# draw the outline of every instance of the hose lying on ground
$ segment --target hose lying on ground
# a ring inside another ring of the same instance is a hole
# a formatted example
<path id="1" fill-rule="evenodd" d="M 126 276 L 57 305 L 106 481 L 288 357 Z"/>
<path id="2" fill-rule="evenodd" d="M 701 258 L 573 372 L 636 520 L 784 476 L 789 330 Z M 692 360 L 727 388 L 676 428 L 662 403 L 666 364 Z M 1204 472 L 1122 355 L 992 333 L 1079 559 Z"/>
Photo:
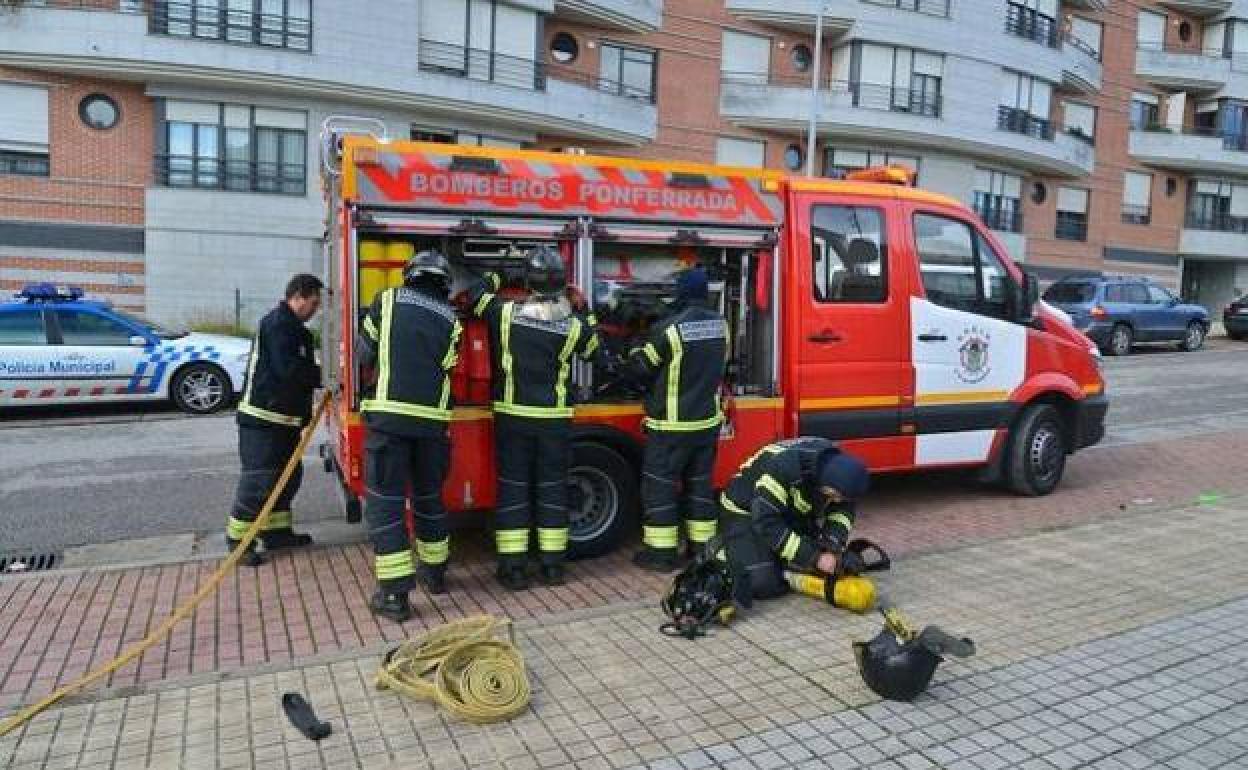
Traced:
<path id="1" fill-rule="evenodd" d="M 254 521 L 240 540 L 238 545 L 193 596 L 175 610 L 152 632 L 108 663 L 63 686 L 38 702 L 24 709 L 0 725 L 0 737 L 8 734 L 62 699 L 109 675 L 137 658 L 154 645 L 161 641 L 207 597 L 216 591 L 224 577 L 233 569 L 268 521 L 280 491 L 284 488 L 300 462 L 330 400 L 330 395 L 327 391 L 320 401 L 297 446 Z"/>
<path id="2" fill-rule="evenodd" d="M 454 716 L 468 722 L 483 724 L 502 721 L 515 717 L 526 709 L 531 697 L 531 690 L 522 656 L 512 643 L 494 637 L 510 622 L 487 616 L 477 616 L 437 626 L 414 640 L 403 642 L 386 654 L 376 676 L 377 687 L 439 704 Z"/>

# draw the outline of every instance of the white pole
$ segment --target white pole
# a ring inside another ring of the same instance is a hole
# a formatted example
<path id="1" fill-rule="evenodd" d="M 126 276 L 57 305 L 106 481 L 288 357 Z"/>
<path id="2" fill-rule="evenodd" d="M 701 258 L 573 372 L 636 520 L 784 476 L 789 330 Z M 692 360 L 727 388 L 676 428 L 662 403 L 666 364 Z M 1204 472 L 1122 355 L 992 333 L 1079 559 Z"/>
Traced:
<path id="1" fill-rule="evenodd" d="M 816 10 L 815 44 L 811 83 L 811 102 L 807 134 L 805 173 L 808 177 L 814 176 L 814 161 L 816 149 L 817 122 L 819 107 L 819 89 L 821 70 L 822 44 L 823 0 L 815 0 Z"/>

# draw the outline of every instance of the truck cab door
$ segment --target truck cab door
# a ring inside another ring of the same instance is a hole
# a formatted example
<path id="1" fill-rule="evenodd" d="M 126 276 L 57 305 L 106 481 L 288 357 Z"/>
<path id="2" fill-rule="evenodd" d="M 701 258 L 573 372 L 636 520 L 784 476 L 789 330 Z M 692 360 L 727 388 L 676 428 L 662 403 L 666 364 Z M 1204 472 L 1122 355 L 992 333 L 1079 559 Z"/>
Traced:
<path id="1" fill-rule="evenodd" d="M 876 468 L 897 466 L 899 459 L 894 445 L 899 435 L 902 399 L 910 384 L 902 346 L 910 308 L 906 305 L 906 274 L 898 269 L 890 218 L 894 209 L 891 201 L 868 202 L 844 196 L 804 195 L 796 208 L 797 240 L 789 258 L 793 276 L 788 306 L 796 311 L 796 323 L 787 324 L 791 338 L 788 346 L 796 366 L 796 379 L 789 387 L 798 404 L 798 433 L 854 442 L 853 449 Z"/>

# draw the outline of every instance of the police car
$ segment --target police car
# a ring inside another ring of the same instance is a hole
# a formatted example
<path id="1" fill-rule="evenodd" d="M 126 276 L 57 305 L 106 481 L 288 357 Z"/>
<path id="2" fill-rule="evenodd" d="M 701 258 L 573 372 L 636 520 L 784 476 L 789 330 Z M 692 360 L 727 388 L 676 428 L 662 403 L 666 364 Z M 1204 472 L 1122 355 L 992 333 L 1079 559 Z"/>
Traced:
<path id="1" fill-rule="evenodd" d="M 85 300 L 81 289 L 34 283 L 18 293 L 12 301 L 0 302 L 0 409 L 10 407 L 171 399 L 178 408 L 193 414 L 208 414 L 229 405 L 243 388 L 251 341 L 227 336 L 174 331 L 101 302 Z"/>

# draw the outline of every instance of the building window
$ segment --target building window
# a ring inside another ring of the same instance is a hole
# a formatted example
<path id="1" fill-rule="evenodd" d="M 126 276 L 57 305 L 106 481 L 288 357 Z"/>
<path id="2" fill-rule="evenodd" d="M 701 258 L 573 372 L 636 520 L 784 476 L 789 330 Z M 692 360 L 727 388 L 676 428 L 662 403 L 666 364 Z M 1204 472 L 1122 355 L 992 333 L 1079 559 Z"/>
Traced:
<path id="1" fill-rule="evenodd" d="M 550 50 L 552 59 L 559 64 L 569 64 L 575 61 L 579 54 L 579 44 L 574 36 L 566 32 L 558 32 L 551 41 Z"/>
<path id="2" fill-rule="evenodd" d="M 49 176 L 48 124 L 48 90 L 41 86 L 0 82 L 0 137 L 0 174 L 12 174 L 34 176 Z"/>
<path id="3" fill-rule="evenodd" d="M 838 148 L 826 148 L 824 152 L 824 164 L 823 175 L 832 178 L 844 178 L 849 172 L 868 168 L 886 166 L 898 166 L 906 168 L 917 173 L 919 169 L 919 157 L 913 156 L 875 151 Z"/>
<path id="4" fill-rule="evenodd" d="M 792 65 L 797 72 L 803 73 L 808 72 L 813 63 L 813 55 L 809 46 L 803 44 L 799 44 L 793 47 L 791 55 Z"/>
<path id="5" fill-rule="evenodd" d="M 804 152 L 800 146 L 796 144 L 791 144 L 786 147 L 784 154 L 784 162 L 786 169 L 793 171 L 797 171 L 801 169 L 804 161 Z"/>
<path id="6" fill-rule="evenodd" d="M 1085 189 L 1060 187 L 1058 191 L 1055 235 L 1057 239 L 1077 241 L 1087 241 L 1089 191 Z"/>
<path id="7" fill-rule="evenodd" d="M 1003 82 L 998 111 L 998 129 L 1046 140 L 1054 139 L 1053 123 L 1050 119 L 1052 87 L 1050 83 L 1024 74 L 1002 70 Z"/>
<path id="8" fill-rule="evenodd" d="M 420 33 L 418 56 L 419 68 L 423 71 L 533 90 L 545 90 L 545 73 L 541 62 L 537 61 L 539 17 L 534 11 L 491 0 L 438 0 L 420 3 Z"/>
<path id="9" fill-rule="evenodd" d="M 1101 57 L 1103 34 L 1103 25 L 1099 22 L 1093 21 L 1076 16 L 1071 18 L 1070 28 L 1065 39 L 1066 43 L 1099 61 Z"/>
<path id="10" fill-rule="evenodd" d="M 766 84 L 769 79 L 770 69 L 771 39 L 767 37 L 724 30 L 721 39 L 721 79 L 726 82 Z"/>
<path id="11" fill-rule="evenodd" d="M 1166 15 L 1140 9 L 1137 16 L 1137 48 L 1151 50 L 1164 50 L 1165 44 Z"/>
<path id="12" fill-rule="evenodd" d="M 1192 182 L 1185 225 L 1190 228 L 1243 234 L 1248 232 L 1248 185 L 1222 180 L 1202 180 Z"/>
<path id="13" fill-rule="evenodd" d="M 1096 117 L 1097 113 L 1096 107 L 1078 102 L 1065 101 L 1063 105 L 1063 131 L 1067 134 L 1075 137 L 1091 145 L 1095 144 Z"/>
<path id="14" fill-rule="evenodd" d="M 414 141 L 447 144 L 455 144 L 455 139 L 454 132 L 437 129 L 430 129 L 413 126 L 409 130 L 409 138 Z"/>
<path id="15" fill-rule="evenodd" d="M 1014 2 L 1008 2 L 1005 29 L 1010 34 L 1051 47 L 1058 47 L 1057 22 L 1057 0 L 1018 0 Z"/>
<path id="16" fill-rule="evenodd" d="M 885 241 L 882 211 L 873 207 L 818 205 L 813 208 L 811 234 L 814 299 L 822 303 L 881 303 L 887 298 L 887 278 Z"/>
<path id="17" fill-rule="evenodd" d="M 721 137 L 716 140 L 716 163 L 722 165 L 761 168 L 765 166 L 765 142 L 758 140 L 753 140 Z"/>
<path id="18" fill-rule="evenodd" d="M 309 51 L 312 27 L 311 0 L 153 0 L 149 14 L 149 28 L 152 33 L 305 51 Z"/>
<path id="19" fill-rule="evenodd" d="M 939 117 L 941 113 L 941 95 L 944 55 L 906 48 L 855 42 L 852 53 L 850 87 L 854 106 L 867 108 L 911 113 L 928 117 Z"/>
<path id="20" fill-rule="evenodd" d="M 1124 172 L 1124 188 L 1121 218 L 1124 223 L 1148 225 L 1151 221 L 1151 190 L 1152 174 L 1132 172 Z"/>
<path id="21" fill-rule="evenodd" d="M 650 103 L 655 103 L 655 93 L 657 53 L 653 50 L 627 47 L 606 43 L 600 45 L 600 60 L 598 89 L 604 91 Z"/>
<path id="22" fill-rule="evenodd" d="M 517 149 L 523 148 L 523 142 L 517 140 L 469 132 L 459 131 L 455 137 L 455 143 L 463 145 Z"/>
<path id="23" fill-rule="evenodd" d="M 1017 233 L 1022 231 L 1021 202 L 1022 178 L 1017 175 L 985 169 L 976 168 L 973 208 L 988 227 L 994 230 Z"/>
<path id="24" fill-rule="evenodd" d="M 164 150 L 157 158 L 157 181 L 167 186 L 300 195 L 306 193 L 306 113 L 239 105 L 173 101 L 166 101 L 162 136 Z"/>
<path id="25" fill-rule="evenodd" d="M 86 96 L 80 101 L 78 110 L 79 116 L 83 123 L 92 129 L 105 130 L 113 128 L 119 120 L 120 114 L 119 108 L 115 101 L 107 95 L 97 93 Z"/>
<path id="26" fill-rule="evenodd" d="M 1132 94 L 1130 105 L 1129 123 L 1131 130 L 1154 130 L 1159 124 L 1159 98 L 1155 95 L 1137 92 Z"/>

